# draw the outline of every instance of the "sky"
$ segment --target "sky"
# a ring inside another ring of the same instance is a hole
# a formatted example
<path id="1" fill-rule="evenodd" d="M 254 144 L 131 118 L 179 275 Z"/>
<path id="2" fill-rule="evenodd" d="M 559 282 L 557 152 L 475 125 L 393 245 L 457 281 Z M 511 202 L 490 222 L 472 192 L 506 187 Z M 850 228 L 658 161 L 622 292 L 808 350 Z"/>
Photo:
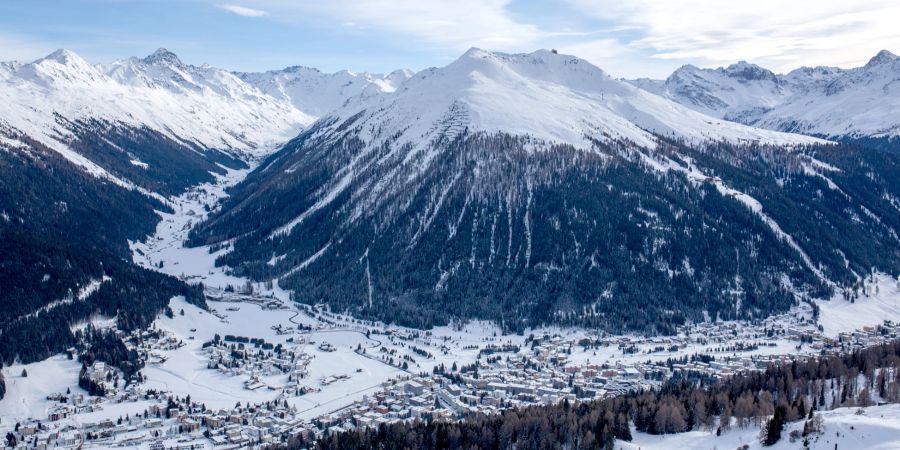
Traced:
<path id="1" fill-rule="evenodd" d="M 386 73 L 399 68 L 419 69 L 446 65 L 471 47 L 507 52 L 528 52 L 541 48 L 551 48 L 586 59 L 617 77 L 634 78 L 642 77 L 663 78 L 684 64 L 719 68 L 743 59 L 782 73 L 804 65 L 860 66 L 883 48 L 900 54 L 900 0 L 793 0 L 758 0 L 738 2 L 715 0 L 280 0 L 1 0 L 0 5 L 0 60 L 32 61 L 60 48 L 71 49 L 92 63 L 103 63 L 131 56 L 144 56 L 163 46 L 177 54 L 183 61 L 197 65 L 205 63 L 231 70 L 260 71 L 301 64 L 332 72 L 343 69 Z"/>

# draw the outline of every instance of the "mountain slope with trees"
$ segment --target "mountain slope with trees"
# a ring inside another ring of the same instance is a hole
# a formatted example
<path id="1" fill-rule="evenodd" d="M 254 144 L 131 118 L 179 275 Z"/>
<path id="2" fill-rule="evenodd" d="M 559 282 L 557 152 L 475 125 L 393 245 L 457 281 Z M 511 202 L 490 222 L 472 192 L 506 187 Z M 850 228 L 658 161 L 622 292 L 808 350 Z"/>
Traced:
<path id="1" fill-rule="evenodd" d="M 302 303 L 327 303 L 336 311 L 419 327 L 443 324 L 457 318 L 493 319 L 511 331 L 546 323 L 599 327 L 613 331 L 670 332 L 687 320 L 753 318 L 784 310 L 802 299 L 828 297 L 836 290 L 849 288 L 873 270 L 899 274 L 897 233 L 900 217 L 896 156 L 789 134 L 767 132 L 703 116 L 612 79 L 583 60 L 549 52 L 509 55 L 472 50 L 452 65 L 415 76 L 395 92 L 344 108 L 324 118 L 261 164 L 189 238 L 192 245 L 229 243 L 231 250 L 217 262 L 258 281 L 276 279 Z"/>

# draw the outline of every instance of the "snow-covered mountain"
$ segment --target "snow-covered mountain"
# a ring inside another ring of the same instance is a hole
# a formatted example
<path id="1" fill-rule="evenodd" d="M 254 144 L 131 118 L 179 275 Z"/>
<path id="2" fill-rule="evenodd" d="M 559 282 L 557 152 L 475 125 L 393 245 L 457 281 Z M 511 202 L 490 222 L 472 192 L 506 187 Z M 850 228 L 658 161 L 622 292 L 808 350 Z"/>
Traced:
<path id="1" fill-rule="evenodd" d="M 236 73 L 240 78 L 274 98 L 287 101 L 299 110 L 316 117 L 323 115 L 343 105 L 348 99 L 361 95 L 371 95 L 382 92 L 391 92 L 414 74 L 408 70 L 398 70 L 386 75 L 353 72 L 345 70 L 334 73 L 323 73 L 317 69 L 301 66 L 293 66 L 284 69 L 257 73 Z"/>
<path id="2" fill-rule="evenodd" d="M 725 68 L 703 69 L 688 65 L 677 70 L 665 80 L 638 79 L 631 82 L 637 86 L 709 115 L 769 129 L 832 137 L 864 137 L 887 138 L 900 136 L 900 58 L 887 51 L 881 51 L 864 66 L 850 69 L 831 67 L 803 67 L 782 75 L 743 61 Z"/>
<path id="3" fill-rule="evenodd" d="M 148 127 L 176 141 L 211 149 L 241 152 L 258 152 L 283 141 L 313 121 L 313 117 L 262 93 L 227 71 L 207 66 L 193 66 L 182 63 L 174 53 L 161 49 L 145 59 L 132 58 L 94 67 L 72 51 L 61 50 L 28 64 L 9 63 L 4 65 L 0 93 L 0 121 L 55 149 L 61 149 L 72 135 L 71 130 L 59 123 L 59 118 L 72 122 L 95 120 L 128 127 Z"/>
<path id="4" fill-rule="evenodd" d="M 96 155 L 96 140 L 117 145 L 136 167 L 147 167 L 149 155 L 140 155 L 118 142 L 121 134 L 149 133 L 175 147 L 183 146 L 183 153 L 207 152 L 222 153 L 241 159 L 266 154 L 293 136 L 324 112 L 338 106 L 352 96 L 392 89 L 410 74 L 401 70 L 384 77 L 343 71 L 328 76 L 312 69 L 295 68 L 261 74 L 237 74 L 207 65 L 196 66 L 183 63 L 174 53 L 162 48 L 144 58 L 130 58 L 106 64 L 91 65 L 72 51 L 60 50 L 31 63 L 7 62 L 0 64 L 0 129 L 7 140 L 13 135 L 26 136 L 59 153 L 88 172 L 105 177 L 123 186 L 139 185 L 120 163 L 117 169 Z M 206 155 L 209 160 L 222 159 Z"/>
<path id="5" fill-rule="evenodd" d="M 163 48 L 144 58 L 131 58 L 93 66 L 71 51 L 60 50 L 30 63 L 0 62 L 0 262 L 0 309 L 8 313 L 0 319 L 0 356 L 5 359 L 37 360 L 73 345 L 71 325 L 97 313 L 120 318 L 119 327 L 146 326 L 173 295 L 181 295 L 202 303 L 202 292 L 178 280 L 131 264 L 130 242 L 143 240 L 154 230 L 162 212 L 170 212 L 171 198 L 234 169 L 248 168 L 252 161 L 274 150 L 316 119 L 316 114 L 295 107 L 306 103 L 300 90 L 290 99 L 270 96 L 233 73 L 207 65 L 191 66 Z M 72 305 L 39 315 L 33 313 L 85 289 L 97 280 L 106 280 L 99 289 Z M 331 92 L 331 100 L 340 103 L 343 95 L 357 95 L 353 89 Z M 27 322 L 16 322 L 16 317 L 28 317 Z"/>
<path id="6" fill-rule="evenodd" d="M 812 143 L 817 141 L 803 136 L 771 132 L 711 118 L 612 78 L 599 68 L 581 59 L 541 50 L 533 53 L 512 55 L 471 49 L 455 62 L 443 68 L 426 70 L 418 73 L 391 95 L 372 96 L 350 103 L 328 116 L 338 127 L 350 117 L 357 117 L 354 128 L 361 128 L 367 140 L 397 139 L 402 143 L 427 144 L 434 138 L 467 128 L 471 131 L 502 132 L 529 136 L 551 143 L 563 143 L 583 148 L 592 146 L 594 140 L 607 141 L 624 138 L 645 147 L 652 147 L 656 139 L 651 133 L 682 138 L 696 142 L 724 140 L 732 142 L 756 142 L 786 144 Z"/>
<path id="7" fill-rule="evenodd" d="M 816 138 L 755 128 L 714 118 L 615 79 L 584 60 L 543 50 L 527 54 L 502 54 L 473 49 L 448 66 L 421 71 L 392 91 L 363 97 L 325 115 L 248 176 L 217 211 L 190 233 L 194 245 L 229 243 L 229 251 L 217 261 L 257 280 L 276 279 L 300 301 L 329 304 L 335 310 L 418 326 L 445 323 L 453 317 L 491 318 L 512 328 L 550 322 L 599 326 L 614 329 L 669 330 L 674 323 L 706 317 L 755 317 L 786 308 L 801 296 L 823 296 L 876 267 L 886 271 L 898 268 L 893 253 L 900 213 L 887 199 L 900 195 L 890 177 L 897 160 L 870 161 L 863 158 L 891 158 L 846 150 Z"/>

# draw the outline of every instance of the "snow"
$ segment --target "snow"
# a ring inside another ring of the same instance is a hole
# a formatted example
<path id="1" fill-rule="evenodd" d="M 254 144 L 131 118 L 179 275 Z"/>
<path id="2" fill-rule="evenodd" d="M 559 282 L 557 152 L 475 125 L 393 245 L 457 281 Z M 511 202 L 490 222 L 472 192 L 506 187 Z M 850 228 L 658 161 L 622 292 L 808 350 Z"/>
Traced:
<path id="1" fill-rule="evenodd" d="M 845 300 L 842 293 L 837 291 L 831 300 L 814 300 L 820 309 L 819 322 L 822 326 L 826 335 L 836 335 L 842 332 L 850 332 L 868 326 L 876 326 L 882 324 L 884 320 L 900 321 L 900 280 L 883 273 L 875 273 L 874 280 L 867 279 L 859 297 L 852 302 Z"/>
<path id="2" fill-rule="evenodd" d="M 312 213 L 331 202 L 359 176 L 370 172 L 365 165 L 395 164 L 390 175 L 374 181 L 375 188 L 353 193 L 363 206 L 391 197 L 388 191 L 410 184 L 433 163 L 442 142 L 446 142 L 463 132 L 503 133 L 523 138 L 525 151 L 547 151 L 554 145 L 568 145 L 583 151 L 593 151 L 597 142 L 626 141 L 643 148 L 656 149 L 658 134 L 684 139 L 695 145 L 724 140 L 735 143 L 762 143 L 788 147 L 827 142 L 813 137 L 762 130 L 706 116 L 609 76 L 600 69 L 581 59 L 542 50 L 527 54 L 508 54 L 472 49 L 446 67 L 421 71 L 400 85 L 395 91 L 356 98 L 318 121 L 308 141 L 329 145 L 344 139 L 359 138 L 365 147 L 359 152 L 321 188 L 313 206 L 277 228 L 271 235 L 287 234 Z M 350 214 L 355 218 L 362 214 L 360 206 Z M 441 207 L 439 198 L 434 207 Z"/>
<path id="3" fill-rule="evenodd" d="M 316 211 L 331 203 L 335 198 L 349 186 L 353 178 L 353 170 L 347 170 L 345 174 L 330 187 L 328 187 L 324 195 L 317 200 L 315 204 L 301 214 L 290 222 L 278 228 L 270 234 L 269 239 L 279 235 L 289 235 L 292 229 Z"/>
<path id="4" fill-rule="evenodd" d="M 6 394 L 0 402 L 0 429 L 4 429 L 12 426 L 18 421 L 28 417 L 46 419 L 48 407 L 58 404 L 58 402 L 46 400 L 47 395 L 55 393 L 65 393 L 68 388 L 74 393 L 81 392 L 87 394 L 77 386 L 78 375 L 82 365 L 76 360 L 69 360 L 66 356 L 58 355 L 42 361 L 29 364 L 14 364 L 2 369 L 7 389 Z M 27 371 L 28 377 L 21 377 L 23 369 Z"/>
<path id="5" fill-rule="evenodd" d="M 302 346 L 303 351 L 315 355 L 309 366 L 309 375 L 300 382 L 323 390 L 300 397 L 288 397 L 289 403 L 302 411 L 302 417 L 310 418 L 341 408 L 380 389 L 383 382 L 402 373 L 400 370 L 354 352 L 357 346 L 374 347 L 379 341 L 367 338 L 363 332 L 350 329 L 320 329 L 307 334 L 280 335 L 272 329 L 272 325 L 281 325 L 284 329 L 295 328 L 296 323 L 317 324 L 292 308 L 276 309 L 263 309 L 257 304 L 209 301 L 210 309 L 222 318 L 187 303 L 181 298 L 174 298 L 169 305 L 175 313 L 173 319 L 161 315 L 154 324 L 157 328 L 172 332 L 187 345 L 178 349 L 159 352 L 167 358 L 163 364 L 147 366 L 142 372 L 149 380 L 143 386 L 171 391 L 181 396 L 188 395 L 211 408 L 231 408 L 237 401 L 257 403 L 275 399 L 281 391 L 268 389 L 246 390 L 243 385 L 247 376 L 228 376 L 216 370 L 207 369 L 205 357 L 200 351 L 203 342 L 211 340 L 215 334 L 223 336 L 227 334 L 264 339 L 268 342 L 292 346 L 286 338 L 304 336 L 310 341 Z M 324 377 L 341 374 L 349 376 L 348 380 L 339 381 L 327 386 L 320 386 L 319 381 Z M 263 377 L 263 381 L 277 385 L 284 384 L 288 378 L 284 376 Z M 333 352 L 318 351 L 316 347 L 325 341 L 337 349 Z"/>
<path id="6" fill-rule="evenodd" d="M 275 399 L 279 392 L 265 389 L 251 391 L 243 388 L 243 377 L 230 377 L 215 370 L 207 370 L 207 361 L 199 351 L 202 343 L 211 340 L 216 333 L 222 335 L 229 334 L 262 338 L 273 342 L 276 334 L 265 325 L 281 320 L 280 313 L 247 306 L 243 306 L 238 314 L 226 315 L 227 319 L 221 320 L 209 313 L 176 297 L 169 303 L 176 316 L 171 319 L 162 315 L 154 324 L 159 329 L 171 331 L 187 345 L 175 350 L 159 352 L 167 358 L 161 365 L 149 365 L 141 371 L 149 379 L 143 385 L 148 388 L 170 391 L 182 396 L 190 394 L 194 401 L 205 403 L 208 408 L 232 408 L 236 402 L 262 402 Z M 224 306 L 211 305 L 216 309 L 226 310 Z M 181 310 L 185 310 L 185 316 L 180 315 Z"/>
<path id="7" fill-rule="evenodd" d="M 61 299 L 53 301 L 42 307 L 26 315 L 18 317 L 17 320 L 21 320 L 30 317 L 34 317 L 40 314 L 42 314 L 60 306 L 70 304 L 76 301 L 82 301 L 86 299 L 100 288 L 102 284 L 111 280 L 112 279 L 105 275 L 100 279 L 93 279 L 84 285 L 80 287 L 75 295 L 68 295 Z"/>
<path id="8" fill-rule="evenodd" d="M 182 278 L 190 282 L 202 282 L 207 286 L 223 289 L 228 285 L 241 286 L 245 283 L 245 279 L 228 275 L 215 266 L 215 259 L 228 249 L 225 249 L 210 254 L 209 247 L 184 247 L 183 244 L 192 225 L 202 220 L 208 215 L 206 208 L 212 208 L 220 200 L 226 196 L 225 189 L 236 184 L 245 177 L 249 170 L 234 170 L 228 169 L 226 175 L 218 176 L 215 182 L 198 185 L 187 192 L 170 200 L 170 204 L 173 208 L 173 213 L 159 213 L 161 219 L 154 234 L 143 242 L 130 242 L 133 261 L 141 266 Z M 162 268 L 158 267 L 159 262 L 163 264 Z"/>
<path id="9" fill-rule="evenodd" d="M 11 126 L 63 153 L 71 134 L 57 122 L 53 114 L 58 114 L 67 120 L 96 119 L 138 127 L 146 126 L 178 141 L 213 148 L 252 152 L 269 147 L 292 137 L 315 118 L 286 103 L 269 97 L 229 72 L 207 66 L 197 67 L 183 64 L 172 54 L 162 49 L 145 59 L 132 58 L 94 67 L 71 51 L 60 50 L 44 58 L 20 66 L 0 83 L 0 117 Z M 66 157 L 78 163 L 77 158 L 64 153 Z"/>
<path id="10" fill-rule="evenodd" d="M 810 450 L 829 450 L 864 449 L 883 450 L 900 448 L 900 405 L 893 404 L 863 408 L 839 408 L 834 410 L 821 412 L 824 425 L 821 435 L 810 436 Z M 804 448 L 802 438 L 791 444 L 788 435 L 793 430 L 802 430 L 804 422 L 798 421 L 786 425 L 780 441 L 771 447 L 763 447 L 758 438 L 760 428 L 753 426 L 743 429 L 735 427 L 719 436 L 713 431 L 693 431 L 684 433 L 665 435 L 650 435 L 643 433 L 632 432 L 632 442 L 616 441 L 615 448 L 626 450 L 651 450 L 690 449 L 702 450 L 721 449 L 735 449 L 745 445 L 750 449 L 762 449 L 783 450 Z"/>
<path id="11" fill-rule="evenodd" d="M 446 67 L 419 72 L 393 92 L 374 96 L 350 103 L 332 114 L 340 119 L 333 128 L 364 110 L 366 116 L 355 124 L 365 141 L 374 145 L 400 133 L 399 145 L 409 142 L 420 149 L 447 130 L 446 125 L 491 133 L 502 132 L 514 135 L 528 135 L 542 141 L 567 144 L 584 149 L 592 148 L 590 138 L 606 141 L 627 140 L 643 147 L 655 148 L 655 139 L 649 132 L 680 137 L 699 143 L 708 141 L 759 142 L 783 145 L 793 145 L 822 142 L 809 137 L 761 130 L 709 117 L 610 77 L 600 69 L 583 60 L 542 50 L 527 54 L 505 54 L 472 49 Z"/>
<path id="12" fill-rule="evenodd" d="M 314 262 L 324 254 L 330 247 L 331 243 L 330 242 L 319 250 L 301 263 L 297 266 L 286 272 L 282 277 L 282 278 L 293 274 L 304 269 Z"/>
<path id="13" fill-rule="evenodd" d="M 346 70 L 330 74 L 321 72 L 317 69 L 299 66 L 294 66 L 283 69 L 258 73 L 236 73 L 238 77 L 274 98 L 290 102 L 295 108 L 312 116 L 321 116 L 343 105 L 348 99 L 362 95 L 372 95 L 382 92 L 393 92 L 402 83 L 412 76 L 412 72 L 407 70 L 398 70 L 386 75 L 366 73 L 356 73 Z"/>
<path id="14" fill-rule="evenodd" d="M 746 206 L 752 212 L 782 241 L 797 252 L 806 267 L 817 276 L 819 280 L 825 284 L 833 287 L 834 283 L 826 277 L 801 246 L 795 241 L 791 235 L 784 231 L 776 221 L 764 211 L 763 206 L 757 199 L 745 193 L 726 185 L 720 178 L 708 176 L 695 167 L 691 158 L 682 156 L 688 165 L 684 166 L 664 156 L 659 155 L 649 156 L 641 153 L 642 159 L 653 169 L 663 172 L 673 170 L 683 173 L 693 182 L 697 184 L 708 182 L 713 184 L 721 195 L 732 198 Z M 817 160 L 811 158 L 812 164 L 816 166 Z"/>
<path id="15" fill-rule="evenodd" d="M 900 108 L 900 84 L 896 75 L 900 67 L 900 58 L 883 50 L 864 66 L 851 69 L 828 67 L 802 67 L 784 75 L 776 75 L 766 69 L 743 62 L 725 68 L 702 69 L 692 66 L 683 66 L 664 81 L 643 79 L 630 81 L 634 85 L 679 103 L 708 115 L 775 130 L 787 130 L 825 136 L 868 136 L 881 137 L 900 136 L 900 121 L 896 113 Z"/>

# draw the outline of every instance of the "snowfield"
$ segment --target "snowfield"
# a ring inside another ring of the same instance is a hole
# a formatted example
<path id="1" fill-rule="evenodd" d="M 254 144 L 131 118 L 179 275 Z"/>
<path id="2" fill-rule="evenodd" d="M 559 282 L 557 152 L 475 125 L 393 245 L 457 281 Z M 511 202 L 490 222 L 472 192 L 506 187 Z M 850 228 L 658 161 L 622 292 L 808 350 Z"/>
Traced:
<path id="1" fill-rule="evenodd" d="M 264 156 L 277 145 L 287 141 L 326 112 L 341 105 L 350 97 L 391 91 L 410 76 L 409 71 L 397 71 L 386 76 L 345 71 L 327 75 L 313 69 L 301 70 L 293 68 L 263 73 L 234 73 L 204 64 L 197 66 L 184 63 L 173 53 L 161 48 L 145 58 L 127 58 L 104 64 L 92 65 L 72 51 L 61 49 L 30 63 L 0 62 L 0 129 L 10 128 L 40 142 L 91 174 L 109 179 L 124 187 L 132 187 L 128 182 L 118 179 L 88 158 L 71 150 L 68 145 L 74 137 L 67 122 L 96 121 L 118 127 L 148 128 L 186 146 L 222 150 L 248 158 Z M 134 159 L 131 164 L 146 168 L 146 163 Z"/>
<path id="2" fill-rule="evenodd" d="M 824 423 L 824 432 L 817 436 L 811 436 L 809 450 L 891 450 L 900 448 L 900 405 L 893 404 L 863 408 L 841 408 L 821 413 Z M 719 436 L 713 431 L 694 431 L 678 434 L 657 436 L 633 432 L 633 442 L 617 441 L 615 447 L 625 450 L 659 450 L 682 449 L 708 450 L 719 449 L 738 449 L 745 445 L 750 449 L 762 449 L 783 450 L 804 448 L 802 438 L 792 443 L 788 436 L 791 431 L 796 430 L 802 431 L 804 421 L 800 421 L 786 424 L 781 441 L 770 447 L 763 447 L 758 440 L 759 428 L 753 426 L 743 429 L 735 427 Z"/>
<path id="3" fill-rule="evenodd" d="M 16 422 L 29 417 L 45 418 L 47 407 L 57 402 L 46 400 L 47 395 L 55 393 L 65 393 L 68 388 L 74 393 L 79 392 L 88 394 L 78 387 L 78 375 L 82 365 L 76 360 L 70 360 L 63 355 L 57 355 L 43 361 L 29 364 L 13 364 L 2 369 L 7 389 L 6 395 L 0 401 L 0 430 L 11 428 Z M 21 377 L 23 369 L 28 373 L 27 377 Z"/>
<path id="4" fill-rule="evenodd" d="M 207 66 L 188 66 L 163 49 L 148 57 L 92 66 L 73 53 L 61 50 L 30 64 L 0 64 L 0 126 L 9 125 L 47 144 L 86 169 L 104 175 L 102 168 L 66 148 L 67 132 L 54 122 L 54 112 L 71 120 L 94 118 L 152 128 L 185 143 L 244 152 L 253 163 L 323 114 L 319 136 L 356 133 L 370 150 L 388 141 L 396 149 L 411 143 L 408 159 L 429 165 L 429 144 L 467 130 L 527 135 L 537 152 L 559 143 L 590 151 L 595 142 L 627 141 L 652 151 L 660 134 L 699 144 L 712 141 L 773 144 L 787 147 L 826 142 L 816 138 L 749 127 L 706 115 L 611 77 L 585 60 L 548 51 L 512 55 L 472 49 L 451 65 L 414 74 L 402 70 L 385 76 L 347 72 L 329 75 L 300 67 L 258 74 L 234 74 Z M 185 248 L 184 243 L 191 228 L 207 216 L 252 169 L 232 170 L 165 202 L 175 212 L 162 214 L 154 234 L 142 242 L 129 242 L 135 264 L 206 286 L 208 311 L 176 297 L 170 300 L 171 318 L 161 312 L 151 326 L 180 343 L 173 348 L 156 350 L 142 371 L 141 389 L 164 391 L 218 410 L 279 400 L 286 403 L 295 419 L 309 421 L 364 402 L 383 388 L 440 367 L 464 366 L 480 360 L 486 345 L 520 347 L 515 351 L 497 351 L 498 356 L 537 352 L 527 346 L 535 337 L 565 361 L 558 369 L 599 365 L 624 372 L 637 366 L 695 354 L 711 354 L 720 362 L 744 361 L 749 370 L 755 363 L 820 354 L 827 338 L 812 344 L 797 337 L 806 333 L 831 337 L 891 321 L 900 322 L 900 279 L 880 273 L 869 275 L 851 303 L 842 291 L 829 300 L 813 300 L 820 311 L 817 324 L 812 321 L 813 308 L 806 304 L 757 322 L 710 322 L 682 327 L 677 337 L 609 336 L 593 330 L 549 326 L 505 336 L 495 324 L 477 321 L 421 330 L 359 320 L 316 305 L 297 305 L 277 283 L 252 282 L 215 265 L 215 259 L 230 250 L 228 245 L 211 252 L 210 247 Z M 41 362 L 2 368 L 8 393 L 0 402 L 0 432 L 27 418 L 43 420 L 58 402 L 46 399 L 53 393 L 83 392 L 77 385 L 80 362 L 58 355 Z M 824 411 L 825 432 L 811 440 L 811 449 L 900 449 L 900 404 Z M 305 376 L 295 381 L 286 373 L 253 373 L 215 368 L 206 343 L 227 335 L 261 339 L 303 355 Z M 758 428 L 734 428 L 717 437 L 714 430 L 659 436 L 635 433 L 633 442 L 616 442 L 616 448 L 635 450 L 683 448 L 760 448 Z M 157 401 L 101 401 L 100 409 L 62 419 L 59 424 L 78 426 L 142 412 Z M 758 214 L 774 232 L 805 255 L 753 197 L 714 180 L 715 186 Z M 640 154 L 653 169 L 679 171 L 698 184 L 714 178 L 685 163 Z M 349 186 L 355 173 L 352 166 L 311 209 L 273 233 L 287 233 L 318 207 L 329 202 Z M 787 425 L 783 439 L 772 449 L 800 449 L 803 441 L 789 443 L 788 433 L 804 426 L 799 421 Z M 66 302 L 79 301 L 107 280 L 99 278 Z M 95 317 L 75 328 L 93 324 L 113 329 L 116 318 Z M 330 243 L 293 270 L 300 271 L 330 248 Z M 293 380 L 306 390 L 302 395 L 284 394 Z M 829 169 L 813 159 L 809 169 L 824 177 Z M 590 348 L 578 342 L 604 338 L 607 345 Z M 781 100 L 774 95 L 758 100 L 765 107 Z M 732 103 L 745 100 L 741 93 L 733 93 Z M 764 335 L 777 327 L 781 334 Z"/>
<path id="5" fill-rule="evenodd" d="M 843 298 L 842 293 L 836 293 L 830 301 L 815 300 L 820 309 L 819 321 L 827 335 L 836 335 L 842 332 L 848 332 L 868 326 L 880 325 L 885 320 L 900 321 L 900 280 L 878 272 L 873 278 L 868 278 L 858 298 L 851 302 Z"/>

